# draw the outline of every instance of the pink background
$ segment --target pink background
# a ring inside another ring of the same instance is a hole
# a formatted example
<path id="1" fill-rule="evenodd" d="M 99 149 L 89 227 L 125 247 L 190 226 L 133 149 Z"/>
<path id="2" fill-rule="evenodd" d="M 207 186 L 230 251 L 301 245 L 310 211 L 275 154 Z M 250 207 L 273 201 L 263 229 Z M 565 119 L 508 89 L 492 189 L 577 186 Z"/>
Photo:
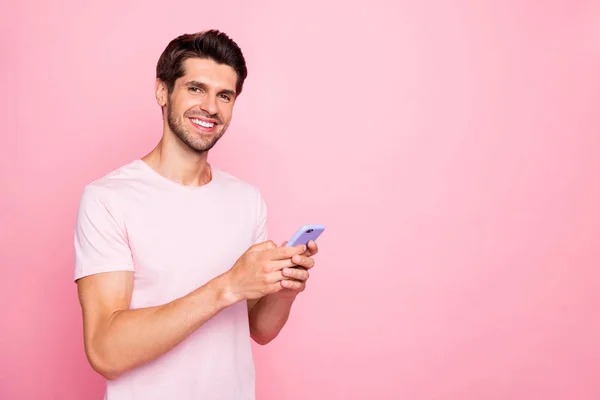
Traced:
<path id="1" fill-rule="evenodd" d="M 86 363 L 81 338 L 81 319 L 73 273 L 72 234 L 77 204 L 84 184 L 149 151 L 160 136 L 160 112 L 153 98 L 154 68 L 160 53 L 174 35 L 216 27 L 227 32 L 243 47 L 251 71 L 229 132 L 212 154 L 209 161 L 261 187 L 269 205 L 271 238 L 281 243 L 303 223 L 324 223 L 327 227 L 309 287 L 294 306 L 292 318 L 278 339 L 266 347 L 256 346 L 258 399 L 408 399 L 465 400 L 498 399 L 600 399 L 600 291 L 599 252 L 600 224 L 600 4 L 596 1 L 407 1 L 329 2 L 323 1 L 133 2 L 16 1 L 0 12 L 2 137 L 0 217 L 1 272 L 0 399 L 100 399 L 104 384 Z"/>

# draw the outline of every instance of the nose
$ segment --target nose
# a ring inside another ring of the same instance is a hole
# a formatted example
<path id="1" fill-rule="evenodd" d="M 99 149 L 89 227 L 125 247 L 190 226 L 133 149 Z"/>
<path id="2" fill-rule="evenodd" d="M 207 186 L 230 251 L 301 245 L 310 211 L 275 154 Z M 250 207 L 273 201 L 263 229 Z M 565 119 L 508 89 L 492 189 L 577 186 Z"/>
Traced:
<path id="1" fill-rule="evenodd" d="M 212 115 L 216 115 L 218 113 L 218 109 L 216 96 L 211 93 L 209 93 L 205 96 L 204 96 L 200 106 L 201 109 L 212 116 Z"/>

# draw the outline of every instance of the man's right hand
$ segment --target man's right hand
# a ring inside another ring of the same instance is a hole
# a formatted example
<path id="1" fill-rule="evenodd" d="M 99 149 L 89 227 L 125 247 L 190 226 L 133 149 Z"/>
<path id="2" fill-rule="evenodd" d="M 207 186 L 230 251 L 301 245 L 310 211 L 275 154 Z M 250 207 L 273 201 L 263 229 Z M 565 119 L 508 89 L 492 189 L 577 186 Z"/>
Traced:
<path id="1" fill-rule="evenodd" d="M 302 245 L 290 247 L 279 247 L 272 241 L 266 241 L 252 246 L 244 253 L 240 256 L 234 265 L 228 272 L 224 274 L 227 280 L 228 291 L 234 296 L 237 301 L 258 299 L 269 294 L 274 293 L 282 289 L 280 281 L 287 278 L 282 274 L 282 269 L 296 266 L 292 261 L 292 257 L 297 254 L 302 255 L 306 250 L 306 246 Z"/>

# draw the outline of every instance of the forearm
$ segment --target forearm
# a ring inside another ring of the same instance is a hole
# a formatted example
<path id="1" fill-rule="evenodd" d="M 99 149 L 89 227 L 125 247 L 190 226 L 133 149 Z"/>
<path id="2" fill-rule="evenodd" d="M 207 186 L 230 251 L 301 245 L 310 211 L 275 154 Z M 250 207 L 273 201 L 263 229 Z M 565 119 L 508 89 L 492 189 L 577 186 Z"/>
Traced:
<path id="1" fill-rule="evenodd" d="M 119 311 L 112 314 L 104 324 L 100 324 L 97 329 L 89 339 L 86 347 L 90 360 L 95 369 L 109 379 L 114 379 L 124 372 L 156 358 L 172 349 L 219 312 L 237 301 L 227 291 L 227 287 L 222 277 L 218 277 L 188 295 L 161 306 Z"/>
<path id="2" fill-rule="evenodd" d="M 293 302 L 296 296 L 287 296 L 283 297 L 276 293 L 261 298 L 255 306 L 250 310 L 249 314 L 250 332 L 253 339 L 259 344 L 264 345 L 270 342 L 277 336 L 288 320 Z"/>

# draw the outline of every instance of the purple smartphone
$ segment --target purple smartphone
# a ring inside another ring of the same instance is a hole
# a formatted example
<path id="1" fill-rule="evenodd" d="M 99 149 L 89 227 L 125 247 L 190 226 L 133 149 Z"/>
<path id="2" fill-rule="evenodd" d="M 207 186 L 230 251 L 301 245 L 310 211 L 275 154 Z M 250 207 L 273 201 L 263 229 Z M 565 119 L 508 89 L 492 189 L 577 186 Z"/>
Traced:
<path id="1" fill-rule="evenodd" d="M 310 240 L 316 241 L 316 240 L 323 232 L 325 228 L 324 225 L 314 224 L 309 224 L 301 227 L 288 242 L 285 247 L 289 247 L 303 244 L 307 245 Z"/>

